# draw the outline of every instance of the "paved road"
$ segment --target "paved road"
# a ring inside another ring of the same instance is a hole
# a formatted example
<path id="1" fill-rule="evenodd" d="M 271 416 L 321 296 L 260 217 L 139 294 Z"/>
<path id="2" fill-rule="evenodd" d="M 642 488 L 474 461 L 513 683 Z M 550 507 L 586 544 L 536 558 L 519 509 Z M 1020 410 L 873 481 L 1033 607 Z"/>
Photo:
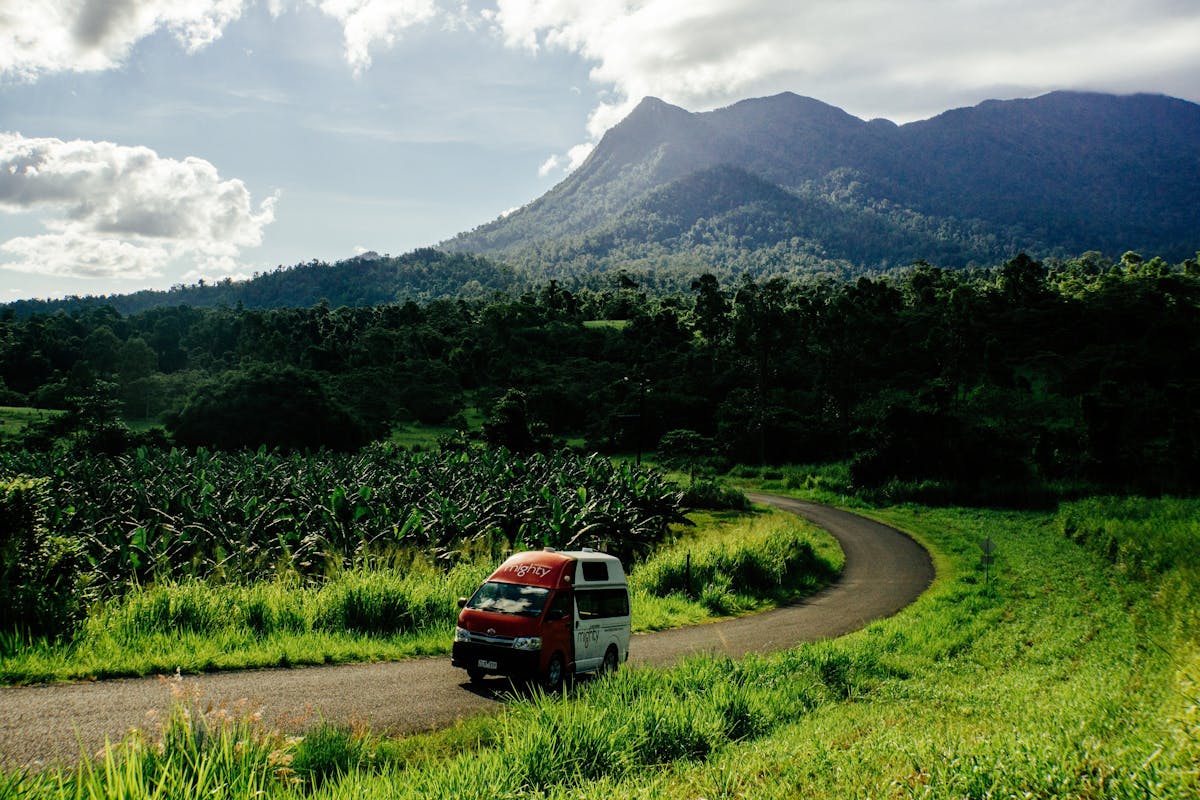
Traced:
<path id="1" fill-rule="evenodd" d="M 908 536 L 884 525 L 847 512 L 800 501 L 767 495 L 751 495 L 752 500 L 796 513 L 832 533 L 846 552 L 845 568 L 839 581 L 796 605 L 735 620 L 636 636 L 630 648 L 630 664 L 668 664 L 700 651 L 740 656 L 749 652 L 782 649 L 807 641 L 833 637 L 858 629 L 870 621 L 896 613 L 920 595 L 934 577 L 929 555 Z M 231 705 L 241 699 L 262 710 L 267 723 L 285 730 L 300 729 L 320 718 L 330 721 L 366 721 L 374 731 L 400 734 L 439 728 L 465 716 L 494 712 L 502 706 L 499 691 L 509 684 L 497 677 L 474 689 L 446 657 L 398 662 L 232 672 L 183 677 L 182 684 L 206 702 Z M 76 761 L 80 752 L 97 753 L 106 739 L 119 740 L 131 727 L 146 727 L 169 706 L 171 691 L 161 678 L 148 678 L 0 689 L 0 768 Z"/>

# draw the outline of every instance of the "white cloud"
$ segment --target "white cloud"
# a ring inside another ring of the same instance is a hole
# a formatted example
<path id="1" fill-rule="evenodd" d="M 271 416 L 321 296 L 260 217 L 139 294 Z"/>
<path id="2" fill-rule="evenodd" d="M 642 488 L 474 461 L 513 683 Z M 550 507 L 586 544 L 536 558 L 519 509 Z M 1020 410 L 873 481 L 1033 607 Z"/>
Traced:
<path id="1" fill-rule="evenodd" d="M 544 177 L 559 169 L 562 164 L 562 159 L 557 155 L 550 155 L 537 170 L 540 177 Z"/>
<path id="2" fill-rule="evenodd" d="M 86 72 L 112 69 L 121 65 L 137 42 L 165 28 L 191 53 L 212 43 L 257 0 L 0 0 L 0 76 L 31 80 L 42 74 L 66 71 Z M 347 63 L 358 73 L 370 67 L 372 49 L 393 46 L 402 31 L 441 15 L 451 27 L 469 27 L 470 17 L 463 6 L 440 11 L 435 0 L 260 0 L 274 17 L 302 2 L 335 19 L 342 26 Z"/>
<path id="3" fill-rule="evenodd" d="M 161 245 L 138 244 L 113 237 L 100 236 L 69 230 L 56 233 L 30 237 L 18 237 L 0 244 L 0 253 L 14 261 L 0 261 L 0 266 L 14 271 L 79 278 L 112 278 L 144 279 L 160 275 L 162 265 L 171 259 L 169 250 Z"/>
<path id="4" fill-rule="evenodd" d="M 14 238 L 0 244 L 0 266 L 18 271 L 80 277 L 120 277 L 141 278 L 158 275 L 169 262 L 180 260 L 211 273 L 231 274 L 241 249 L 261 245 L 265 226 L 274 220 L 275 197 L 267 199 L 254 209 L 246 186 L 238 179 L 222 180 L 213 164 L 197 158 L 178 160 L 163 158 L 148 148 L 120 146 L 112 143 L 23 137 L 12 133 L 0 133 L 0 211 L 12 213 L 33 212 L 42 217 L 47 233 Z"/>
<path id="5" fill-rule="evenodd" d="M 1194 77 L 1200 70 L 1200 6 L 1178 0 L 991 0 L 809 0 L 791 3 L 765 0 L 500 0 L 488 18 L 507 45 L 537 53 L 550 48 L 574 53 L 593 63 L 591 79 L 612 92 L 590 115 L 587 132 L 592 143 L 648 95 L 694 110 L 708 110 L 747 97 L 789 91 L 811 95 L 864 117 L 885 116 L 901 123 L 992 96 L 1025 96 L 1059 88 L 1162 92 L 1168 85 L 1181 95 L 1197 94 Z M 569 157 L 572 168 L 583 159 Z"/>
<path id="6" fill-rule="evenodd" d="M 190 53 L 218 39 L 227 24 L 241 16 L 246 0 L 0 0 L 0 75 L 32 80 L 42 73 L 66 71 L 93 71 L 111 69 L 122 63 L 135 43 L 161 29 L 169 30 Z"/>
<path id="7" fill-rule="evenodd" d="M 574 170 L 583 163 L 595 148 L 594 142 L 586 142 L 574 146 L 569 149 L 567 155 L 568 170 Z"/>
<path id="8" fill-rule="evenodd" d="M 309 0 L 326 14 L 337 20 L 343 27 L 346 59 L 357 75 L 371 65 L 371 49 L 380 44 L 390 48 L 404 30 L 432 19 L 437 11 L 434 0 Z"/>

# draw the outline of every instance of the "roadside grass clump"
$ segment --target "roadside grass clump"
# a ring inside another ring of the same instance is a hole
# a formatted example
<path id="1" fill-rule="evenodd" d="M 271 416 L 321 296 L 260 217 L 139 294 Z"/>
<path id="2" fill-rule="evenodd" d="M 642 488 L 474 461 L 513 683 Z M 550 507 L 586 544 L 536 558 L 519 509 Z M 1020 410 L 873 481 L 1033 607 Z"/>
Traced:
<path id="1" fill-rule="evenodd" d="M 118 744 L 108 744 L 97 760 L 83 758 L 74 771 L 28 776 L 25 787 L 31 796 L 71 798 L 77 800 L 96 798 L 170 798 L 174 800 L 198 800 L 216 797 L 263 797 L 266 793 L 289 787 L 288 739 L 263 725 L 259 714 L 244 707 L 202 707 L 195 699 L 180 696 L 156 733 L 133 732 Z"/>
<path id="2" fill-rule="evenodd" d="M 379 636 L 391 636 L 430 628 L 448 629 L 457 611 L 456 599 L 461 596 L 469 596 L 491 569 L 489 563 L 460 563 L 445 573 L 422 560 L 415 560 L 410 568 L 402 570 L 355 569 L 342 574 L 321 586 L 316 595 L 315 627 L 333 632 L 348 632 Z"/>
<path id="3" fill-rule="evenodd" d="M 294 782 L 308 789 L 316 789 L 330 782 L 335 782 L 355 770 L 369 770 L 376 761 L 376 748 L 366 731 L 345 726 L 333 725 L 323 721 L 296 740 L 289 754 L 289 769 Z"/>
<path id="4" fill-rule="evenodd" d="M 689 482 L 684 489 L 681 501 L 683 507 L 697 509 L 748 511 L 751 506 L 749 500 L 741 491 L 714 478 L 705 478 Z"/>
<path id="5" fill-rule="evenodd" d="M 536 693 L 516 699 L 496 725 L 500 736 L 486 748 L 461 756 L 422 762 L 385 762 L 377 776 L 352 775 L 320 797 L 455 798 L 459 800 L 513 797 L 598 796 L 604 787 L 627 786 L 675 765 L 701 765 L 737 743 L 754 741 L 794 715 L 806 713 L 843 695 L 844 688 L 830 688 L 822 679 L 822 665 L 828 663 L 831 654 L 819 645 L 809 654 L 796 654 L 791 660 L 752 658 L 739 662 L 726 659 L 695 658 L 672 670 L 645 669 L 618 673 L 559 695 Z M 870 658 L 850 658 L 844 678 L 865 689 L 888 672 Z"/>
<path id="6" fill-rule="evenodd" d="M 828 582 L 841 570 L 844 560 L 840 550 L 828 535 L 792 515 L 773 511 L 742 518 L 725 526 L 721 534 L 699 540 L 686 536 L 635 567 L 630 582 L 636 591 L 659 597 L 678 596 L 698 599 L 710 613 L 721 616 L 761 607 L 767 602 L 782 602 L 808 594 Z"/>
<path id="7" fill-rule="evenodd" d="M 1064 504 L 1057 515 L 1058 526 L 1062 534 L 1098 553 L 1121 569 L 1141 580 L 1157 579 L 1172 570 L 1183 569 L 1191 571 L 1200 568 L 1200 500 L 1169 498 L 1153 500 L 1139 497 L 1095 497 Z"/>

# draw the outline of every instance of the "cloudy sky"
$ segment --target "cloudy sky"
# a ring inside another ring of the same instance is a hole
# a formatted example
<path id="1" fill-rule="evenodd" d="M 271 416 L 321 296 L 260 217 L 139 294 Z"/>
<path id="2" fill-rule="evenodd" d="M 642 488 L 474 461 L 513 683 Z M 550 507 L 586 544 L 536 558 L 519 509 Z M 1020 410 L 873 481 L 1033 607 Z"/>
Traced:
<path id="1" fill-rule="evenodd" d="M 251 274 L 314 259 L 337 260 L 367 250 L 396 254 L 443 240 L 538 197 L 579 164 L 602 134 L 646 94 L 698 111 L 786 90 L 818 98 L 866 119 L 882 116 L 902 123 L 991 98 L 1032 96 L 1060 88 L 1168 94 L 1200 103 L 1200 3 L 1191 0 L 418 0 L 0 0 L 0 300 L 127 291 Z"/>

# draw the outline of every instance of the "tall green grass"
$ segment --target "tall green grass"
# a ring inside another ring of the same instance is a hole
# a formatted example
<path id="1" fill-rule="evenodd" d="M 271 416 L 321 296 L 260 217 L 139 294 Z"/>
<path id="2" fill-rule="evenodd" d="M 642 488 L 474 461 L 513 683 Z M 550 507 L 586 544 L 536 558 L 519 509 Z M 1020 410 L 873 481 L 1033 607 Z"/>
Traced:
<path id="1" fill-rule="evenodd" d="M 808 594 L 834 577 L 842 569 L 844 557 L 832 538 L 792 515 L 773 512 L 763 516 L 738 519 L 738 523 L 726 526 L 719 533 L 699 539 L 688 537 L 662 550 L 635 568 L 631 581 L 636 591 L 658 597 L 673 595 L 699 599 L 706 610 L 718 616 L 759 608 L 767 601 L 784 601 Z"/>
<path id="2" fill-rule="evenodd" d="M 257 715 L 242 707 L 202 707 L 195 698 L 179 697 L 170 714 L 155 730 L 135 731 L 118 744 L 108 744 L 98 760 L 83 759 L 75 770 L 22 776 L 12 788 L 15 797 L 54 797 L 74 800 L 127 799 L 197 800 L 215 798 L 256 798 L 303 783 L 290 767 L 298 742 L 266 728 Z"/>
<path id="3" fill-rule="evenodd" d="M 0 636 L 0 681 L 10 683 L 147 674 L 403 658 L 449 652 L 457 611 L 456 598 L 470 595 L 497 563 L 484 555 L 466 557 L 447 571 L 419 555 L 410 555 L 391 567 L 344 569 L 319 584 L 288 572 L 273 580 L 247 584 L 197 580 L 161 581 L 93 606 L 71 643 Z M 654 630 L 701 622 L 798 597 L 824 582 L 840 568 L 841 554 L 832 538 L 787 514 L 699 516 L 701 524 L 670 548 L 662 549 L 635 567 L 630 579 L 634 630 Z M 679 582 L 686 553 L 693 552 L 695 594 L 682 592 Z"/>
<path id="4" fill-rule="evenodd" d="M 487 723 L 493 735 L 461 754 L 429 744 L 430 757 L 402 758 L 378 744 L 373 758 L 315 786 L 272 777 L 263 785 L 264 797 L 449 798 L 539 797 L 735 798 L 953 797 L 1194 798 L 1200 790 L 1200 721 L 1197 717 L 1198 632 L 1173 625 L 1181 610 L 1160 593 L 1178 570 L 1171 565 L 1155 577 L 1135 576 L 1061 534 L 1071 514 L 1095 527 L 1119 519 L 1110 508 L 1064 510 L 1063 516 L 906 507 L 877 513 L 919 536 L 934 549 L 940 575 L 930 591 L 905 612 L 841 639 L 739 661 L 700 657 L 673 669 L 628 670 L 582 686 L 566 696 L 536 696 L 514 703 L 506 714 Z M 114 773 L 106 792 L 122 795 L 125 764 L 141 756 L 117 749 L 96 768 Z M 998 546 L 995 579 L 984 583 L 979 544 L 987 536 Z M 83 778 L 67 774 L 56 797 L 76 797 Z M 454 730 L 420 740 L 464 741 Z M 1188 520 L 1180 520 L 1172 539 L 1187 535 Z M 1117 539 L 1137 538 L 1133 527 Z"/>
<path id="5" fill-rule="evenodd" d="M 141 675 L 182 670 L 188 672 L 256 666 L 324 663 L 406 657 L 444 652 L 448 647 L 458 597 L 471 593 L 492 568 L 489 562 L 464 562 L 445 572 L 418 558 L 405 568 L 347 570 L 321 584 L 305 584 L 295 575 L 247 585 L 191 580 L 153 584 L 94 607 L 71 644 L 31 641 L 0 653 L 0 680 L 21 682 L 91 676 Z"/>
<path id="6" fill-rule="evenodd" d="M 1177 637 L 1200 636 L 1200 499 L 1120 497 L 1098 497 L 1062 504 L 1056 524 L 1062 534 L 1103 557 L 1123 573 L 1139 583 L 1152 588 L 1155 604 L 1172 624 L 1172 634 Z M 1200 704 L 1200 691 L 1196 691 L 1194 681 L 1200 680 L 1200 662 L 1188 674 L 1193 682 L 1190 695 Z"/>

